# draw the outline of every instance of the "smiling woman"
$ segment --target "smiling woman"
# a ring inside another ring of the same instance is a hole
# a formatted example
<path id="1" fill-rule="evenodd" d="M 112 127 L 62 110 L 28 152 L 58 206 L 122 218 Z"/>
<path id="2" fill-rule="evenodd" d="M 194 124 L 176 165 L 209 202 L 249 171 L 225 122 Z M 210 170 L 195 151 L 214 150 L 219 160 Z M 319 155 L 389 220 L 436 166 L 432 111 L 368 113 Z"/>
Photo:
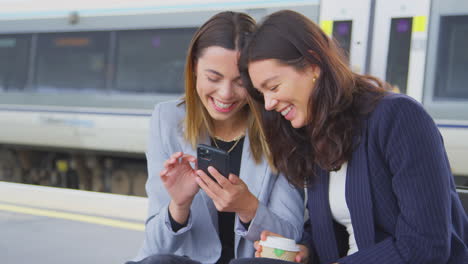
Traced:
<path id="1" fill-rule="evenodd" d="M 301 14 L 288 10 L 284 10 L 268 15 L 241 53 L 240 68 L 244 82 L 258 109 L 265 108 L 257 116 L 266 136 L 274 165 L 294 183 L 301 186 L 307 185 L 309 219 L 304 233 L 301 251 L 296 257 L 296 261 L 315 263 L 447 263 L 452 264 L 467 263 L 468 220 L 455 189 L 454 181 L 441 136 L 433 120 L 420 104 L 406 95 L 390 93 L 386 90 L 387 84 L 371 76 L 361 75 L 352 71 L 334 40 L 330 38 L 314 23 Z M 233 261 L 237 264 L 258 263 L 274 263 L 267 260 L 247 260 Z M 266 238 L 272 232 L 265 231 L 262 235 L 262 241 Z M 257 245 L 257 257 L 263 249 Z"/>
<path id="2" fill-rule="evenodd" d="M 235 257 L 254 257 L 253 241 L 259 240 L 261 231 L 267 228 L 297 241 L 301 237 L 304 211 L 302 191 L 289 185 L 285 177 L 270 168 L 264 154 L 267 148 L 247 102 L 247 92 L 241 81 L 238 65 L 239 51 L 248 35 L 255 29 L 255 22 L 246 14 L 234 12 L 223 12 L 214 16 L 196 31 L 188 50 L 185 72 L 185 95 L 183 100 L 158 104 L 153 112 L 147 153 L 148 177 L 146 188 L 149 200 L 149 210 L 144 244 L 135 260 L 142 264 L 175 262 L 180 263 L 227 263 Z M 198 144 L 208 144 L 229 153 L 229 175 L 221 175 L 212 165 L 207 169 L 213 178 L 196 168 L 196 148 Z"/>

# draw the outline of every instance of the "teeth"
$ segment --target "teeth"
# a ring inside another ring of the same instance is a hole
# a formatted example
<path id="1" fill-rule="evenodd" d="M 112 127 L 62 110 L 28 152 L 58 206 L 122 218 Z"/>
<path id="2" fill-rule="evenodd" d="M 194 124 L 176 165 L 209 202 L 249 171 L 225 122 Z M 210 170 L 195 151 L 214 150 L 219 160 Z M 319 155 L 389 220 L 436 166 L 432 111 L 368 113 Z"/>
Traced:
<path id="1" fill-rule="evenodd" d="M 214 102 L 217 107 L 221 108 L 226 109 L 232 106 L 234 103 L 229 104 L 225 104 L 218 101 L 214 99 L 213 100 Z"/>
<path id="2" fill-rule="evenodd" d="M 281 113 L 284 117 L 285 116 L 289 113 L 293 106 L 291 104 L 290 106 L 285 109 L 286 110 L 281 111 Z"/>

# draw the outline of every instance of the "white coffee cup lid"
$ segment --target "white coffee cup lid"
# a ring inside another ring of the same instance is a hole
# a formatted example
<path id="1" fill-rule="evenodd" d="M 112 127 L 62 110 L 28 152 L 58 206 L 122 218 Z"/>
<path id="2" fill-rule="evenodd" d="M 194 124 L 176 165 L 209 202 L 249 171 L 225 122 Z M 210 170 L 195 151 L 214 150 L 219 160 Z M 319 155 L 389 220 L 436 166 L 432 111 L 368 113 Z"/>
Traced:
<path id="1" fill-rule="evenodd" d="M 259 243 L 260 245 L 271 248 L 275 248 L 287 251 L 298 252 L 300 251 L 299 247 L 297 246 L 295 241 L 294 240 L 280 237 L 272 236 L 267 236 L 267 238 L 264 242 L 262 239 Z"/>

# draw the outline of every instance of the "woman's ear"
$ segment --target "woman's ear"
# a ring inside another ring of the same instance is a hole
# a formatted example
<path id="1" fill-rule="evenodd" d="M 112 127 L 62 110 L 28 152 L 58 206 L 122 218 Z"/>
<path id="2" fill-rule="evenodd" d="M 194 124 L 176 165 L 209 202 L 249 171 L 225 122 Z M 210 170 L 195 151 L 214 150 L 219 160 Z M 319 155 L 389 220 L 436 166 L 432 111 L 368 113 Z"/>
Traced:
<path id="1" fill-rule="evenodd" d="M 312 71 L 313 74 L 315 78 L 319 78 L 321 74 L 321 69 L 318 65 L 314 64 L 315 65 L 311 65 Z"/>
<path id="2" fill-rule="evenodd" d="M 312 63 L 311 66 L 312 73 L 313 73 L 315 78 L 317 78 L 319 77 L 321 73 L 321 69 L 318 65 L 317 63 Z M 308 51 L 313 57 L 315 61 L 319 63 L 321 62 L 321 58 L 320 57 L 315 51 L 309 50 Z"/>

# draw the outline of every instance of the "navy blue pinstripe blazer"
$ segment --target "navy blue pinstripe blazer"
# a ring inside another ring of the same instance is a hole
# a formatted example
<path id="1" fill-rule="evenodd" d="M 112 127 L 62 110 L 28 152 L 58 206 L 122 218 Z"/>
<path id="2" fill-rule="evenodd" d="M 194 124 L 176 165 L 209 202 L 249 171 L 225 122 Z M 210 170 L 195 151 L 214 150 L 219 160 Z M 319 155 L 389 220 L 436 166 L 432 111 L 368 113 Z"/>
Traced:
<path id="1" fill-rule="evenodd" d="M 328 172 L 319 170 L 317 174 L 319 180 L 308 191 L 309 226 L 304 235 L 304 240 L 315 253 L 315 263 L 377 263 L 386 264 L 409 263 L 413 264 L 422 263 L 468 263 L 468 219 L 457 194 L 441 136 L 434 122 L 420 104 L 407 96 L 398 94 L 389 94 L 382 99 L 371 114 L 362 123 L 362 133 L 352 157 L 348 164 L 345 194 L 359 251 L 349 256 L 345 256 L 348 236 L 344 229 L 336 228 L 330 210 L 328 192 Z"/>

